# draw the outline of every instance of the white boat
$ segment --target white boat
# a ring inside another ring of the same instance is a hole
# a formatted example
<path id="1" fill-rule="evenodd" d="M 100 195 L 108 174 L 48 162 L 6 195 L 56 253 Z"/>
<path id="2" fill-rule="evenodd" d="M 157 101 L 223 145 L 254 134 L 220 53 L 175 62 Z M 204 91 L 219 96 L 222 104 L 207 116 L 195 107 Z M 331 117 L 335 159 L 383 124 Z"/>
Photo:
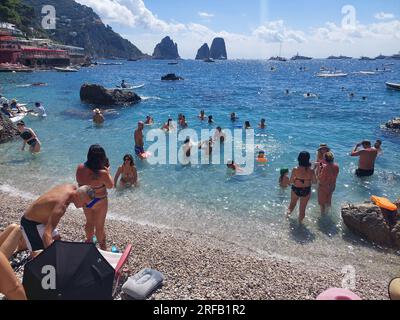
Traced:
<path id="1" fill-rule="evenodd" d="M 323 73 L 319 73 L 318 72 L 317 77 L 326 78 L 334 78 L 343 77 L 347 77 L 348 75 L 347 73 L 335 72 L 337 73 L 325 72 L 321 72 Z"/>
<path id="2" fill-rule="evenodd" d="M 28 113 L 19 113 L 19 114 L 13 117 L 8 118 L 14 123 L 18 123 L 17 122 L 22 120 L 27 114 Z"/>
<path id="3" fill-rule="evenodd" d="M 385 83 L 387 87 L 391 89 L 400 90 L 400 83 L 395 83 L 387 82 Z"/>
<path id="4" fill-rule="evenodd" d="M 78 69 L 70 67 L 60 68 L 62 67 L 54 67 L 54 71 L 55 70 L 59 72 L 78 72 Z"/>
<path id="5" fill-rule="evenodd" d="M 358 72 L 359 74 L 366 75 L 375 75 L 376 73 L 377 72 L 369 71 L 362 71 Z"/>
<path id="6" fill-rule="evenodd" d="M 114 88 L 110 88 L 110 90 L 117 90 L 128 91 L 136 89 L 142 88 L 146 85 L 144 84 L 140 84 L 142 85 L 131 86 L 125 87 L 127 88 L 122 88 L 119 86 Z"/>

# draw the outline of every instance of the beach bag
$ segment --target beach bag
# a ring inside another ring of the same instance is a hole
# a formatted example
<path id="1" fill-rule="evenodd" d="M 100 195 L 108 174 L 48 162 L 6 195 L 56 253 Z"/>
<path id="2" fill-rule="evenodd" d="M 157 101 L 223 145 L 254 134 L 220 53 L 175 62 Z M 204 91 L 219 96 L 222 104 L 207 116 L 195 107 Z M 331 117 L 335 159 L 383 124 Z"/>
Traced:
<path id="1" fill-rule="evenodd" d="M 164 280 L 163 274 L 156 270 L 145 268 L 136 274 L 128 278 L 122 287 L 122 291 L 130 297 L 136 300 L 144 300 L 148 297 L 157 289 L 161 287 Z"/>

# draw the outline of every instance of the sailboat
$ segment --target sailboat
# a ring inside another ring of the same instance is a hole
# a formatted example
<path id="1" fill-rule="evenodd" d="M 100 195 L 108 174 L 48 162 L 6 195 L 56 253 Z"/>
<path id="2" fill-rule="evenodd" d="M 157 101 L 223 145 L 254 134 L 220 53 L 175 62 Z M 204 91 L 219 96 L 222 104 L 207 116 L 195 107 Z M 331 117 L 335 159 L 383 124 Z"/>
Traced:
<path id="1" fill-rule="evenodd" d="M 267 60 L 271 61 L 275 61 L 286 62 L 287 60 L 287 59 L 281 56 L 282 48 L 282 41 L 280 44 L 280 48 L 279 55 L 274 57 L 272 57 Z"/>

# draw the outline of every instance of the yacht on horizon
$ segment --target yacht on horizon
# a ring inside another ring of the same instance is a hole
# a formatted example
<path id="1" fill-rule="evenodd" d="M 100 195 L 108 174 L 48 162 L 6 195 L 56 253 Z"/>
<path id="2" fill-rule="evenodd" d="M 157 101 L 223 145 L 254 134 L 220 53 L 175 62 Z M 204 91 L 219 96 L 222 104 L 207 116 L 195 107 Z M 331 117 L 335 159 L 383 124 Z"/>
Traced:
<path id="1" fill-rule="evenodd" d="M 312 57 L 308 57 L 299 55 L 299 53 L 296 54 L 296 55 L 291 58 L 291 60 L 309 60 L 313 59 Z"/>
<path id="2" fill-rule="evenodd" d="M 353 59 L 352 57 L 340 55 L 341 56 L 332 56 L 334 55 L 330 56 L 327 59 L 343 60 L 346 60 Z"/>
<path id="3" fill-rule="evenodd" d="M 372 58 L 364 56 L 360 56 L 362 57 L 358 60 L 371 61 L 377 60 L 375 59 L 377 58 Z"/>

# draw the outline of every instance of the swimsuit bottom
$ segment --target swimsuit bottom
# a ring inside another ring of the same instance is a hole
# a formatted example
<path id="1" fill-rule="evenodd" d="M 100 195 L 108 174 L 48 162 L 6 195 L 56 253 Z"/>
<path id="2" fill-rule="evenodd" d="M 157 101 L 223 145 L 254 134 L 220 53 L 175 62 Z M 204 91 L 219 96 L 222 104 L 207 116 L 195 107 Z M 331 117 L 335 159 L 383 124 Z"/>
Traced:
<path id="1" fill-rule="evenodd" d="M 355 172 L 358 177 L 363 177 L 372 176 L 374 173 L 374 169 L 368 170 L 361 169 L 357 169 L 356 172 Z"/>
<path id="2" fill-rule="evenodd" d="M 311 192 L 311 185 L 310 187 L 306 187 L 300 188 L 293 185 L 292 186 L 292 190 L 297 196 L 302 198 L 303 197 L 307 197 Z"/>
<path id="3" fill-rule="evenodd" d="M 135 151 L 136 155 L 140 155 L 145 152 L 143 147 L 137 146 L 135 146 Z"/>

